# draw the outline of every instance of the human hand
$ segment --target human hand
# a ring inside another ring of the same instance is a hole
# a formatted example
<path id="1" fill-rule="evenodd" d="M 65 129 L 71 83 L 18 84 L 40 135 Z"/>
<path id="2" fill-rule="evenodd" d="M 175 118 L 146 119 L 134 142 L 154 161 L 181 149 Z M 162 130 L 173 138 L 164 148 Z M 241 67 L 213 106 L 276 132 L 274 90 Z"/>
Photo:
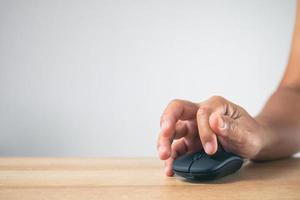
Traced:
<path id="1" fill-rule="evenodd" d="M 183 100 L 174 100 L 170 102 L 161 117 L 160 123 L 161 127 L 160 133 L 158 138 L 157 147 L 160 159 L 165 160 L 165 172 L 167 176 L 173 176 L 172 165 L 173 161 L 178 157 L 189 152 L 194 152 L 204 148 L 205 152 L 210 155 L 214 154 L 217 150 L 218 147 L 217 138 L 225 150 L 225 151 L 234 153 L 243 157 L 253 159 L 258 153 L 262 145 L 262 139 L 260 134 L 263 130 L 263 126 L 247 113 L 244 109 L 220 96 L 214 96 L 209 99 L 200 103 L 195 103 Z"/>

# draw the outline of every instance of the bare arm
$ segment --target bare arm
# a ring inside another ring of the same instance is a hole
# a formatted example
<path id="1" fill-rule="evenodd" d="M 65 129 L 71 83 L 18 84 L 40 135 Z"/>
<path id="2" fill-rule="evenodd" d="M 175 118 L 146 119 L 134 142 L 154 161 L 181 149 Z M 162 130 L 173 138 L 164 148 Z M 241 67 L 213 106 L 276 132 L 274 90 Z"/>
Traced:
<path id="1" fill-rule="evenodd" d="M 205 101 L 198 103 L 178 99 L 170 102 L 161 116 L 161 128 L 158 139 L 157 145 L 159 156 L 162 160 L 165 160 L 165 173 L 169 176 L 173 176 L 172 165 L 173 161 L 179 156 L 202 149 L 209 155 L 214 154 L 217 150 L 218 145 L 217 140 L 221 143 L 223 147 L 226 151 L 231 152 L 252 160 L 268 160 L 282 158 L 292 155 L 300 150 L 300 0 L 298 0 L 296 24 L 289 62 L 284 76 L 278 88 L 270 98 L 259 115 L 255 118 L 248 114 L 246 110 L 220 96 L 214 96 Z"/>
<path id="2" fill-rule="evenodd" d="M 297 12 L 295 28 L 289 61 L 283 78 L 278 88 L 275 92 L 269 99 L 262 111 L 256 119 L 270 130 L 262 133 L 264 142 L 263 147 L 256 158 L 260 160 L 281 158 L 282 157 L 288 156 L 299 151 L 300 149 L 300 0 L 299 0 L 297 6 Z"/>

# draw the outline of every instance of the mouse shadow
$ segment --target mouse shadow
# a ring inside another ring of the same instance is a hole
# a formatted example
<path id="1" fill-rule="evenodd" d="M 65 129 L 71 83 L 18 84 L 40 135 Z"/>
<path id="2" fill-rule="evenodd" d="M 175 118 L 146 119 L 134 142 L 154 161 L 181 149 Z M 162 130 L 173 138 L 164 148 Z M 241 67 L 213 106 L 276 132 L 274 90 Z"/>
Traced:
<path id="1" fill-rule="evenodd" d="M 271 161 L 257 162 L 246 161 L 240 170 L 230 175 L 224 177 L 220 179 L 211 181 L 201 181 L 182 179 L 185 182 L 197 184 L 201 183 L 204 184 L 222 184 L 236 182 L 256 180 L 265 180 L 274 179 L 287 176 L 294 172 L 298 172 L 300 168 L 300 157 L 291 157 L 283 159 Z"/>

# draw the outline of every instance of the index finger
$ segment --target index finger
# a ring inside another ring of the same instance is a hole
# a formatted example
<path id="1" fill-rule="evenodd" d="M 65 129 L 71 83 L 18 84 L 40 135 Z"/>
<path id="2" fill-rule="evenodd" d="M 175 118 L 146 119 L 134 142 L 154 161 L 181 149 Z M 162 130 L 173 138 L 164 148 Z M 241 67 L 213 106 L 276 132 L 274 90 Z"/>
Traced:
<path id="1" fill-rule="evenodd" d="M 192 102 L 183 100 L 174 100 L 169 103 L 169 104 L 163 113 L 161 117 L 161 130 L 158 139 L 157 146 L 159 154 L 159 157 L 164 160 L 170 157 L 171 151 L 171 146 L 173 139 L 175 136 L 175 130 L 176 124 L 178 120 L 190 120 L 195 118 L 198 109 L 198 105 Z"/>

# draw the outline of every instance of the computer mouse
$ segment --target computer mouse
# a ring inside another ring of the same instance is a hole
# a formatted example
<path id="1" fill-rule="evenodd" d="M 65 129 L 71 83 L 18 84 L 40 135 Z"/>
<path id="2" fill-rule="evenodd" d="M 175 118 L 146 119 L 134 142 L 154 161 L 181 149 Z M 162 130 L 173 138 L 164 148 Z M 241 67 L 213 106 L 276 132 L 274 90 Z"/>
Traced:
<path id="1" fill-rule="evenodd" d="M 196 152 L 184 155 L 174 160 L 173 165 L 173 172 L 177 175 L 181 176 L 189 180 L 204 181 L 215 180 L 238 171 L 241 167 L 243 163 L 243 159 L 239 156 L 232 153 L 227 152 L 220 146 L 218 150 L 214 155 L 207 155 L 203 150 Z"/>

